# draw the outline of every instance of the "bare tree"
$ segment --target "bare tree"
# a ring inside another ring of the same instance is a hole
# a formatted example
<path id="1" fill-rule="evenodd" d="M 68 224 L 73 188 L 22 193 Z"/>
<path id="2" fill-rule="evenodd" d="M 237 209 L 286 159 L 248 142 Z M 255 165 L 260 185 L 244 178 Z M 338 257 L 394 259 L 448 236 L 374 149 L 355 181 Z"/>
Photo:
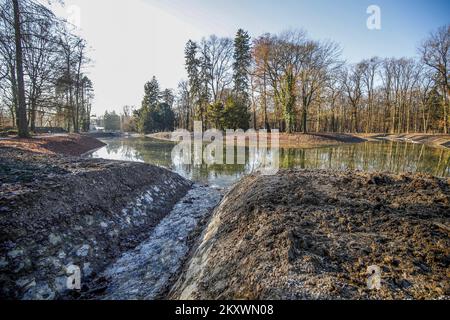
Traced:
<path id="1" fill-rule="evenodd" d="M 361 99 L 363 94 L 362 89 L 363 84 L 362 80 L 363 70 L 363 66 L 360 64 L 356 64 L 348 67 L 343 70 L 341 79 L 343 87 L 349 102 L 351 106 L 351 132 L 360 132 L 358 113 L 360 106 Z"/>
<path id="2" fill-rule="evenodd" d="M 224 89 L 231 84 L 232 80 L 231 69 L 232 71 L 233 47 L 233 41 L 229 38 L 219 38 L 212 34 L 208 39 L 203 39 L 201 43 L 201 59 L 203 62 L 203 72 L 211 92 L 213 102 L 217 102 L 223 98 Z"/>
<path id="3" fill-rule="evenodd" d="M 366 124 L 365 129 L 366 133 L 370 132 L 372 128 L 372 124 L 374 111 L 375 89 L 375 82 L 378 69 L 379 65 L 380 65 L 380 61 L 378 57 L 374 57 L 368 60 L 364 60 L 361 62 L 362 72 L 362 81 L 364 85 L 366 91 L 367 97 L 367 109 Z"/>
<path id="4" fill-rule="evenodd" d="M 83 69 L 88 62 L 85 52 L 86 45 L 83 39 L 75 36 L 67 29 L 68 23 L 59 19 L 45 6 L 34 0 L 13 1 L 8 0 L 0 2 L 0 58 L 2 62 L 2 76 L 0 80 L 0 89 L 1 101 L 8 106 L 13 123 L 19 128 L 20 136 L 28 136 L 28 125 L 34 132 L 37 119 L 43 124 L 44 117 L 57 119 L 61 116 L 70 122 L 77 132 L 80 127 L 80 121 L 88 117 L 90 107 L 87 103 L 92 97 L 92 83 L 83 73 Z M 66 102 L 62 102 L 63 92 L 68 92 Z M 68 130 L 72 125 L 67 125 Z"/>
<path id="5" fill-rule="evenodd" d="M 21 27 L 22 29 L 21 15 L 20 8 L 18 0 L 12 0 L 13 4 L 14 20 L 15 50 L 16 73 L 17 77 L 17 102 L 16 115 L 18 126 L 18 133 L 19 137 L 24 138 L 29 136 L 28 128 L 26 110 L 25 91 L 24 74 L 23 61 L 23 57 L 22 40 L 23 42 L 22 32 Z"/>
<path id="6" fill-rule="evenodd" d="M 449 50 L 450 46 L 450 25 L 442 26 L 435 32 L 431 33 L 429 37 L 423 43 L 419 49 L 419 51 L 422 57 L 422 61 L 429 67 L 433 69 L 438 75 L 439 83 L 442 89 L 443 105 L 443 117 L 444 133 L 448 133 L 448 114 L 450 89 L 448 80 L 449 76 L 449 66 L 450 54 Z"/>
<path id="7" fill-rule="evenodd" d="M 340 68 L 342 64 L 339 59 L 341 51 L 338 45 L 332 42 L 309 42 L 305 47 L 306 58 L 301 62 L 300 83 L 301 88 L 300 92 L 302 103 L 302 122 L 303 132 L 307 133 L 307 122 L 308 108 L 314 101 L 320 97 L 319 92 L 325 87 L 327 83 Z"/>

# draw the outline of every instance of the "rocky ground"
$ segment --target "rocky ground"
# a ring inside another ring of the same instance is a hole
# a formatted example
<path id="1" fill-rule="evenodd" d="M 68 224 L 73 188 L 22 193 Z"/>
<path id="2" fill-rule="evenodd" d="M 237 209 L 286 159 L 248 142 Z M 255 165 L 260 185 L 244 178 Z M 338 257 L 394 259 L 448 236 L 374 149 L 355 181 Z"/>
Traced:
<path id="1" fill-rule="evenodd" d="M 423 175 L 399 175 L 353 172 L 344 172 L 309 170 L 283 170 L 276 176 L 249 176 L 239 183 L 224 199 L 215 211 L 209 224 L 203 233 L 191 258 L 169 296 L 174 299 L 448 299 L 450 295 L 449 281 L 450 245 L 450 180 Z M 370 274 L 369 266 L 380 267 L 381 285 L 380 290 L 369 290 L 367 284 Z"/>
<path id="2" fill-rule="evenodd" d="M 15 148 L 0 147 L 0 298 L 15 299 L 56 299 L 62 296 L 66 290 L 67 266 L 76 265 L 82 270 L 83 283 L 88 282 L 123 253 L 134 248 L 148 237 L 149 233 L 164 218 L 191 187 L 190 182 L 167 170 L 150 165 L 98 159 L 89 159 L 26 151 Z"/>

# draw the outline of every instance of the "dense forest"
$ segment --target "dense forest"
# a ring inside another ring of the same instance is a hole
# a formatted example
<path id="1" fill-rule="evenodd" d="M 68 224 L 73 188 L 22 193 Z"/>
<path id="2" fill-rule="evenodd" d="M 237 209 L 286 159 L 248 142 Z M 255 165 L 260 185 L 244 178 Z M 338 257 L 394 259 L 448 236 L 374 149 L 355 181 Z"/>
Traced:
<path id="1" fill-rule="evenodd" d="M 234 39 L 212 35 L 199 41 L 188 40 L 185 47 L 185 63 L 187 79 L 180 82 L 176 90 L 169 89 L 161 90 L 156 77 L 144 85 L 144 97 L 140 108 L 125 106 L 117 127 L 116 114 L 106 113 L 113 123 L 112 128 L 146 133 L 184 128 L 192 130 L 194 121 L 202 121 L 204 128 L 278 129 L 283 132 L 343 132 L 366 133 L 372 132 L 399 133 L 421 132 L 428 133 L 449 133 L 449 70 L 450 24 L 432 31 L 417 49 L 417 57 L 391 58 L 371 57 L 353 65 L 345 61 L 339 43 L 311 39 L 304 30 L 291 30 L 276 34 L 264 34 L 252 39 L 246 31 L 239 29 Z M 86 42 L 72 32 L 69 24 L 55 17 L 49 9 L 33 0 L 1 0 L 0 5 L 0 128 L 10 126 L 18 129 L 21 136 L 28 136 L 28 130 L 35 131 L 36 127 L 59 127 L 76 132 L 89 130 L 93 92 L 93 84 L 84 71 L 90 62 Z"/>
<path id="2" fill-rule="evenodd" d="M 125 116 L 127 128 L 134 128 L 142 132 L 150 132 L 170 129 L 171 125 L 152 125 L 146 116 L 149 105 L 157 106 L 162 98 L 164 106 L 169 106 L 175 113 L 176 127 L 192 130 L 194 120 L 202 121 L 205 128 L 232 129 L 265 128 L 269 131 L 276 128 L 284 132 L 341 132 L 364 133 L 374 132 L 395 133 L 423 132 L 448 133 L 449 123 L 449 67 L 450 25 L 439 28 L 428 36 L 417 50 L 419 58 L 388 58 L 372 57 L 355 64 L 345 63 L 339 44 L 329 41 L 311 40 L 304 31 L 290 30 L 277 35 L 265 34 L 252 40 L 246 31 L 239 30 L 234 40 L 213 35 L 198 42 L 188 40 L 185 50 L 185 63 L 188 79 L 180 82 L 175 96 L 169 89 L 159 93 L 156 78 L 147 84 L 142 108 L 135 112 L 133 125 L 133 117 Z M 161 97 L 169 95 L 170 99 Z"/>
<path id="3" fill-rule="evenodd" d="M 73 32 L 74 28 L 69 23 L 58 18 L 45 6 L 35 1 L 29 0 L 0 0 L 0 128 L 16 128 L 20 136 L 25 137 L 29 135 L 29 131 L 36 131 L 37 127 L 60 127 L 68 131 L 76 132 L 89 130 L 93 95 L 93 83 L 86 75 L 84 71 L 91 61 L 87 56 L 88 48 L 86 41 L 78 36 Z"/>

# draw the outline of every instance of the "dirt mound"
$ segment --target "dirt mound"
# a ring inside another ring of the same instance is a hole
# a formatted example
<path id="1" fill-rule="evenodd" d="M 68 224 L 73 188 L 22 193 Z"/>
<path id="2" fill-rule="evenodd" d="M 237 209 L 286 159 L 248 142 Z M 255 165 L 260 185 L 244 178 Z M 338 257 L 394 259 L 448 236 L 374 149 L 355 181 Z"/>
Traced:
<path id="1" fill-rule="evenodd" d="M 337 145 L 345 143 L 358 143 L 365 142 L 365 139 L 350 135 L 345 134 L 331 133 L 324 133 L 302 134 L 300 133 L 290 134 L 280 133 L 280 147 L 302 148 L 306 148 L 322 146 L 328 146 Z"/>
<path id="2" fill-rule="evenodd" d="M 145 164 L 34 153 L 7 148 L 0 148 L 0 299 L 53 299 L 61 297 L 67 289 L 67 266 L 75 265 L 81 269 L 82 283 L 88 282 L 108 264 L 117 258 L 124 252 L 133 248 L 148 237 L 148 233 L 169 213 L 174 205 L 191 188 L 191 183 L 178 175 L 162 168 Z"/>
<path id="3" fill-rule="evenodd" d="M 239 183 L 225 198 L 215 212 L 184 272 L 170 294 L 170 298 L 195 299 L 412 299 L 447 298 L 450 294 L 448 276 L 450 239 L 449 180 L 423 175 L 398 175 L 355 172 L 344 172 L 309 170 L 285 170 L 274 176 L 250 176 Z M 368 267 L 374 265 L 381 269 L 381 288 L 377 290 L 368 290 Z"/>
<path id="4" fill-rule="evenodd" d="M 104 143 L 92 137 L 85 135 L 73 134 L 67 135 L 62 135 L 44 136 L 25 139 L 18 139 L 16 138 L 0 140 L 0 147 L 9 147 L 27 151 L 48 154 L 61 154 L 71 156 L 79 156 L 91 150 L 105 146 Z"/>

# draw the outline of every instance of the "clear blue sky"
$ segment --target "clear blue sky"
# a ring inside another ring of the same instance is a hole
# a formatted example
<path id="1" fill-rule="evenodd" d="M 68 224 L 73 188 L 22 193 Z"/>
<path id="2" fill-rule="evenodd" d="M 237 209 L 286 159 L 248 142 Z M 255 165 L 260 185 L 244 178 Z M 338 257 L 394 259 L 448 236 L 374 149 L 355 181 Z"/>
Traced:
<path id="1" fill-rule="evenodd" d="M 416 54 L 417 44 L 432 30 L 439 26 L 450 23 L 450 0 L 299 0 L 175 0 L 169 1 L 143 0 L 180 15 L 187 14 L 191 22 L 202 30 L 224 34 L 232 36 L 236 29 L 240 27 L 246 29 L 254 36 L 267 32 L 275 33 L 288 28 L 304 28 L 314 38 L 335 40 L 343 46 L 345 58 L 351 61 L 356 61 L 373 55 L 388 56 L 411 56 Z M 381 7 L 382 29 L 378 31 L 368 30 L 366 26 L 366 21 L 368 17 L 366 10 L 368 6 L 373 4 Z"/>
<path id="2" fill-rule="evenodd" d="M 154 75 L 160 80 L 162 86 L 175 89 L 179 80 L 186 77 L 184 69 L 184 45 L 188 39 L 198 40 L 213 33 L 222 36 L 233 36 L 238 28 L 246 29 L 254 37 L 266 32 L 277 33 L 289 28 L 304 28 L 313 39 L 332 39 L 342 46 L 344 59 L 352 63 L 375 55 L 383 57 L 416 56 L 418 43 L 431 31 L 450 22 L 450 0 L 285 0 L 66 0 L 66 8 L 75 5 L 80 9 L 81 23 L 81 33 L 93 48 L 91 55 L 96 65 L 88 72 L 94 82 L 96 97 L 94 111 L 99 114 L 107 109 L 120 111 L 124 104 L 140 106 L 144 83 Z M 378 5 L 381 10 L 381 30 L 368 30 L 366 26 L 368 16 L 366 12 L 368 5 Z M 64 17 L 68 14 L 66 9 L 59 9 L 58 13 Z"/>

